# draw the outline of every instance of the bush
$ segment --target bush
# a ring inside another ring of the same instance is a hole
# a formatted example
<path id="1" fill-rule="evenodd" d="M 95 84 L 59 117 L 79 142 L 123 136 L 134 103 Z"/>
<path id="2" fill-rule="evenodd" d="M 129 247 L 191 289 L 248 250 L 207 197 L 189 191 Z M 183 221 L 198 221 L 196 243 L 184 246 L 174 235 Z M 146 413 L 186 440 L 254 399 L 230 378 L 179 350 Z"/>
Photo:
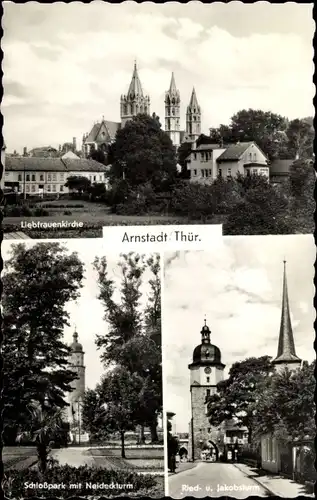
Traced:
<path id="1" fill-rule="evenodd" d="M 28 469 L 21 471 L 11 470 L 4 479 L 3 486 L 5 496 L 13 498 L 48 497 L 53 497 L 66 498 L 72 495 L 81 496 L 116 496 L 124 493 L 128 496 L 145 496 L 150 490 L 156 486 L 156 481 L 154 477 L 150 475 L 139 475 L 133 472 L 118 470 L 110 470 L 85 466 L 78 467 L 64 466 L 59 466 L 48 469 L 43 478 L 37 470 Z M 65 489 L 61 488 L 54 490 L 50 490 L 42 488 L 25 488 L 25 482 L 32 483 L 45 483 L 58 485 L 65 484 Z M 106 484 L 113 486 L 108 489 L 102 487 L 91 489 L 86 488 L 86 483 L 91 483 L 95 485 Z M 132 489 L 121 489 L 119 485 L 133 485 Z M 69 484 L 76 484 L 81 486 L 75 490 L 69 488 Z"/>

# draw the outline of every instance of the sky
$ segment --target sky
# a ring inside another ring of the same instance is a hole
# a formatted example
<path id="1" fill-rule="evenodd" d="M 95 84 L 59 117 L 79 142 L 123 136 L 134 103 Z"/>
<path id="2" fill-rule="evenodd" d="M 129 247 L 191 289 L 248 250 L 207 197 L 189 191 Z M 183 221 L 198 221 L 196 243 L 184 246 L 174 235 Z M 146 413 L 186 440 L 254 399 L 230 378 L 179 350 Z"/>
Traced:
<path id="1" fill-rule="evenodd" d="M 313 346 L 315 336 L 313 325 L 316 316 L 313 307 L 314 288 L 313 281 L 316 253 L 313 235 L 226 237 L 219 241 L 208 251 L 193 251 L 164 254 L 164 282 L 162 292 L 162 325 L 164 380 L 164 409 L 176 414 L 174 420 L 177 432 L 187 432 L 190 419 L 189 363 L 191 363 L 194 348 L 202 342 L 200 333 L 205 317 L 211 332 L 211 342 L 220 348 L 223 362 L 226 366 L 224 375 L 225 379 L 233 362 L 242 361 L 248 357 L 268 355 L 276 358 L 281 315 L 283 269 L 283 260 L 286 259 L 289 298 L 294 337 L 297 355 L 302 359 L 312 361 L 316 356 Z"/>
<path id="2" fill-rule="evenodd" d="M 73 341 L 72 337 L 75 329 L 78 331 L 79 341 L 82 345 L 85 353 L 84 359 L 86 368 L 86 388 L 94 388 L 99 381 L 105 370 L 100 360 L 100 351 L 97 350 L 95 343 L 96 335 L 107 332 L 108 328 L 107 324 L 104 320 L 104 310 L 102 304 L 97 297 L 99 293 L 99 289 L 97 281 L 97 274 L 93 267 L 93 262 L 96 257 L 102 257 L 105 253 L 102 246 L 102 239 L 75 239 L 64 241 L 60 239 L 60 243 L 67 248 L 68 253 L 77 252 L 79 259 L 84 263 L 84 278 L 80 296 L 76 301 L 72 301 L 67 304 L 65 308 L 70 316 L 69 320 L 70 326 L 65 328 L 64 333 L 64 341 L 69 344 Z M 118 263 L 120 257 L 120 253 L 112 254 L 107 253 L 106 257 L 108 262 L 110 277 L 118 284 L 118 288 L 115 292 L 115 299 L 118 299 L 119 289 L 121 279 L 121 275 Z M 140 301 L 142 309 L 145 305 L 150 289 L 148 283 L 151 273 L 145 271 L 143 279 L 143 284 L 141 288 L 143 295 Z M 3 240 L 1 247 L 1 251 L 4 262 L 10 257 L 10 250 L 12 243 L 7 240 Z M 26 239 L 25 244 L 27 248 L 39 242 L 35 240 L 30 241 Z M 44 245 L 43 240 L 39 240 Z"/>
<path id="3" fill-rule="evenodd" d="M 2 104 L 4 119 L 4 137 L 8 152 L 50 145 L 55 147 L 76 137 L 80 147 L 83 134 L 90 131 L 94 123 L 102 118 L 115 121 L 120 121 L 120 95 L 127 92 L 136 59 L 144 92 L 151 97 L 151 112 L 156 112 L 164 125 L 164 95 L 169 86 L 172 70 L 181 96 L 181 128 L 185 129 L 185 112 L 194 85 L 202 112 L 202 132 L 208 134 L 210 127 L 229 122 L 232 115 L 241 109 L 252 108 L 272 111 L 292 119 L 313 115 L 313 54 L 312 41 L 314 30 L 312 3 L 298 4 L 291 2 L 284 4 L 271 4 L 265 1 L 247 5 L 240 2 L 205 4 L 199 2 L 155 4 L 151 2 L 111 4 L 94 1 L 87 5 L 79 2 L 43 4 L 32 2 L 21 4 L 4 2 L 2 49 L 4 53 L 3 68 L 4 98 Z"/>

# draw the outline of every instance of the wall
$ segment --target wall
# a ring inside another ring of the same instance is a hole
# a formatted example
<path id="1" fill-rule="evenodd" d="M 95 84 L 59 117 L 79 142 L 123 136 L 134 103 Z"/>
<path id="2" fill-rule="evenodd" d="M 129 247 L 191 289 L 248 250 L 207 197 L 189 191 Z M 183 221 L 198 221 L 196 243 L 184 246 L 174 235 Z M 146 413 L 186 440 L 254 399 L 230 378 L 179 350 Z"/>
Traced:
<path id="1" fill-rule="evenodd" d="M 277 441 L 271 434 L 266 434 L 261 437 L 261 465 L 264 470 L 274 473 L 280 472 L 280 449 Z"/>

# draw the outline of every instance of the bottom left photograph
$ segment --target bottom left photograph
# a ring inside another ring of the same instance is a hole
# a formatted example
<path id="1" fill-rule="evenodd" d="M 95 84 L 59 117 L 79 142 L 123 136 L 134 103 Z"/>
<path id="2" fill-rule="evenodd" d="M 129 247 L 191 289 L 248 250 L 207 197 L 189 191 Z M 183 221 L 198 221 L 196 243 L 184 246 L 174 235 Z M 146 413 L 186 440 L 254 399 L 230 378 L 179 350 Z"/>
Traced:
<path id="1" fill-rule="evenodd" d="M 57 242 L 29 240 L 22 243 L 3 241 L 2 246 L 3 269 L 2 276 L 3 339 L 2 350 L 4 359 L 3 380 L 3 438 L 4 489 L 5 497 L 14 499 L 39 496 L 61 498 L 72 496 L 98 497 L 117 496 L 162 498 L 164 494 L 164 441 L 162 415 L 161 291 L 161 266 L 159 254 L 119 253 L 105 254 L 101 240 L 78 240 Z"/>

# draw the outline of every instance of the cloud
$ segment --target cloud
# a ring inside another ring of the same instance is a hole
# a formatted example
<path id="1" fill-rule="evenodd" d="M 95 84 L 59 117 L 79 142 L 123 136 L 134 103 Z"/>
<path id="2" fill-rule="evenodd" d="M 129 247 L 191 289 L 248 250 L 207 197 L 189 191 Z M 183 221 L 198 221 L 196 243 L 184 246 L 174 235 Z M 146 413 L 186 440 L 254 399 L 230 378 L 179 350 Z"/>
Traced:
<path id="1" fill-rule="evenodd" d="M 164 93 L 168 87 L 173 69 L 181 96 L 181 125 L 185 128 L 185 111 L 194 85 L 203 112 L 202 129 L 207 134 L 209 127 L 228 122 L 231 116 L 240 109 L 252 107 L 271 110 L 291 118 L 311 115 L 314 90 L 312 83 L 312 49 L 311 40 L 314 27 L 311 18 L 311 8 L 304 5 L 240 5 L 238 1 L 225 5 L 205 5 L 195 2 L 182 5 L 125 2 L 116 6 L 102 2 L 40 5 L 32 1 L 20 6 L 7 1 L 4 5 L 3 67 L 6 80 L 20 82 L 33 98 L 28 101 L 38 109 L 29 115 L 29 125 L 26 129 L 21 115 L 25 112 L 22 101 L 13 100 L 5 84 L 4 88 L 3 113 L 5 117 L 4 133 L 8 148 L 21 150 L 24 145 L 31 147 L 49 143 L 56 146 L 74 136 L 80 139 L 103 114 L 109 120 L 120 120 L 120 95 L 126 92 L 130 81 L 134 58 L 138 61 L 140 75 L 144 89 L 151 96 L 151 110 L 164 118 Z M 47 121 L 47 127 L 42 126 L 43 120 Z M 47 114 L 47 102 L 51 108 Z M 69 120 L 62 119 L 67 113 Z M 84 105 L 87 113 L 81 112 Z M 50 124 L 60 123 L 57 127 Z"/>

